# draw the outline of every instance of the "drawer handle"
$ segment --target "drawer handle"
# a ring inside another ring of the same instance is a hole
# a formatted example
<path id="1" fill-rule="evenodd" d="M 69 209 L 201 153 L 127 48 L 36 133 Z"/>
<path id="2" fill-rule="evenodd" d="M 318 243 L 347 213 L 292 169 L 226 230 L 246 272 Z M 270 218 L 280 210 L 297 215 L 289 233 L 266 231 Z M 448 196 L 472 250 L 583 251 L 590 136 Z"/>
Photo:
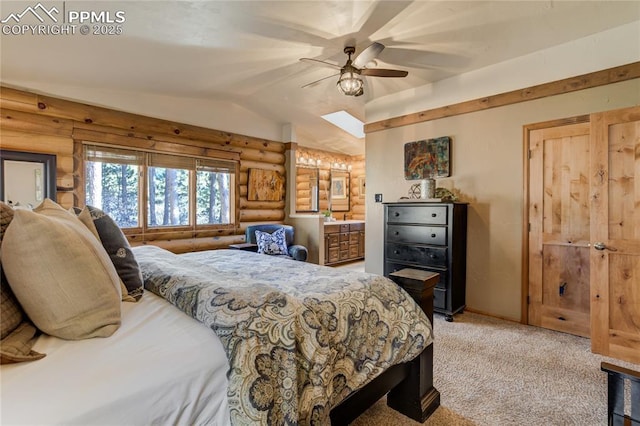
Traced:
<path id="1" fill-rule="evenodd" d="M 398 250 L 394 250 L 394 254 L 399 254 L 399 251 Z"/>
<path id="2" fill-rule="evenodd" d="M 395 231 L 394 235 L 397 235 L 395 236 L 399 235 L 399 231 Z"/>
<path id="3" fill-rule="evenodd" d="M 432 259 L 435 259 L 437 257 L 433 254 L 431 254 L 428 256 Z"/>
<path id="4" fill-rule="evenodd" d="M 395 212 L 394 215 L 396 217 L 397 217 L 401 214 L 399 212 Z"/>
<path id="5" fill-rule="evenodd" d="M 431 238 L 435 238 L 436 236 L 436 234 L 432 233 L 431 236 Z"/>
<path id="6" fill-rule="evenodd" d="M 431 216 L 432 217 L 434 218 L 438 215 L 436 213 L 432 213 Z"/>

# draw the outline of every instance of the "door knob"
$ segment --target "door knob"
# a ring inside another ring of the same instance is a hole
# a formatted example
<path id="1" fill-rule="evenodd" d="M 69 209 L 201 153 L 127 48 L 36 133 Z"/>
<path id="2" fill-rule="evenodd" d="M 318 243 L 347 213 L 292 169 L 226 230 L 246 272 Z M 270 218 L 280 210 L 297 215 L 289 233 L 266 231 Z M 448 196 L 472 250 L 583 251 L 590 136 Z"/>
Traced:
<path id="1" fill-rule="evenodd" d="M 616 251 L 618 250 L 612 247 L 607 247 L 605 243 L 601 242 L 597 242 L 593 245 L 596 250 L 600 250 L 601 251 L 606 249 L 612 251 Z"/>

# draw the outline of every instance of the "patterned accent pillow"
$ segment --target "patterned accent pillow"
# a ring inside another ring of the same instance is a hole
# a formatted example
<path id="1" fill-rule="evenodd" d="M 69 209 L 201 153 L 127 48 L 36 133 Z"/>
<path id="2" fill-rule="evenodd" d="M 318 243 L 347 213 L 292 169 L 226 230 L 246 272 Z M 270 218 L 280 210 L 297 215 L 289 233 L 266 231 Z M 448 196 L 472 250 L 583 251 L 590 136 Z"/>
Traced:
<path id="1" fill-rule="evenodd" d="M 88 208 L 81 209 L 74 207 L 69 210 L 69 212 L 75 214 L 82 223 L 87 227 L 95 237 L 98 242 L 102 243 L 100 236 L 97 230 L 90 212 Z M 129 295 L 128 290 L 120 276 L 120 285 L 122 297 L 122 301 L 127 302 L 137 302 L 136 299 Z M 117 267 L 114 263 L 114 267 L 118 268 Z"/>
<path id="2" fill-rule="evenodd" d="M 138 264 L 131 249 L 130 245 L 126 237 L 118 225 L 111 217 L 101 210 L 92 206 L 85 207 L 89 212 L 99 236 L 101 242 L 108 254 L 119 276 L 126 288 L 129 296 L 133 297 L 137 301 L 143 296 L 143 278 Z"/>
<path id="3" fill-rule="evenodd" d="M 264 232 L 257 230 L 255 231 L 258 248 L 258 253 L 273 255 L 288 255 L 288 248 L 286 242 L 285 228 L 280 228 L 272 233 Z"/>
<path id="4" fill-rule="evenodd" d="M 23 310 L 10 287 L 1 265 L 0 266 L 0 364 L 4 364 L 41 359 L 46 355 L 30 350 L 35 342 L 37 331 L 28 320 Z M 6 203 L 0 202 L 0 247 L 5 232 L 14 216 L 13 208 Z"/>
<path id="5" fill-rule="evenodd" d="M 0 201 L 0 248 L 1 246 L 3 237 L 6 230 L 14 216 L 14 211 L 12 207 L 5 203 Z"/>

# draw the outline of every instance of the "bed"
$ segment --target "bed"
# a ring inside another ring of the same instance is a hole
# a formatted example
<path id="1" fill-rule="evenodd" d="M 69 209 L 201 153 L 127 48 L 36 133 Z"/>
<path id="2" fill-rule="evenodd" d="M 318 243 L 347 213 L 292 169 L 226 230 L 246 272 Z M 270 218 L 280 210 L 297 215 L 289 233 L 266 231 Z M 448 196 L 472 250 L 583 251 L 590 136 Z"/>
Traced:
<path id="1" fill-rule="evenodd" d="M 120 327 L 109 337 L 70 341 L 42 334 L 32 349 L 47 355 L 40 360 L 2 366 L 0 372 L 2 399 L 0 418 L 3 424 L 228 424 L 347 424 L 388 391 L 388 405 L 421 422 L 439 406 L 439 395 L 432 385 L 432 332 L 430 318 L 410 296 L 387 278 L 372 274 L 340 271 L 332 268 L 238 250 L 215 250 L 177 255 L 152 245 L 132 248 L 143 275 L 145 292 L 137 303 L 122 303 Z M 429 291 L 421 294 L 428 309 Z"/>

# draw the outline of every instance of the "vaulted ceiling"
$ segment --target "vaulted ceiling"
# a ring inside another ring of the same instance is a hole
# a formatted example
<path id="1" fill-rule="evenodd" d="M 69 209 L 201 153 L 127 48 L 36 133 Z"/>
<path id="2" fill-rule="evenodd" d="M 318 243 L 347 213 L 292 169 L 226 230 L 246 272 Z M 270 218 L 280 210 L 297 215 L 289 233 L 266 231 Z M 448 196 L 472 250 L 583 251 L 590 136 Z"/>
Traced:
<path id="1" fill-rule="evenodd" d="M 198 1 L 44 2 L 45 6 L 58 3 L 61 8 L 121 10 L 126 13 L 122 34 L 109 36 L 1 35 L 0 78 L 3 84 L 27 89 L 44 90 L 53 95 L 67 96 L 70 87 L 76 95 L 82 88 L 121 91 L 195 100 L 216 100 L 239 106 L 273 122 L 293 125 L 302 144 L 352 154 L 364 153 L 364 141 L 348 134 L 321 119 L 321 115 L 343 109 L 364 121 L 364 106 L 367 101 L 423 85 L 593 34 L 640 19 L 640 2 L 589 1 L 274 1 Z M 406 78 L 365 77 L 364 96 L 350 97 L 340 94 L 336 88 L 335 70 L 299 61 L 303 57 L 343 65 L 347 59 L 342 49 L 349 44 L 356 47 L 356 55 L 375 41 L 387 46 L 368 68 L 389 68 L 409 71 Z M 3 19 L 33 3 L 3 1 L 0 10 Z M 129 111 L 140 112 L 141 105 L 130 105 Z M 301 87 L 317 80 L 322 81 L 308 87 Z M 190 123 L 206 126 L 204 122 Z"/>

